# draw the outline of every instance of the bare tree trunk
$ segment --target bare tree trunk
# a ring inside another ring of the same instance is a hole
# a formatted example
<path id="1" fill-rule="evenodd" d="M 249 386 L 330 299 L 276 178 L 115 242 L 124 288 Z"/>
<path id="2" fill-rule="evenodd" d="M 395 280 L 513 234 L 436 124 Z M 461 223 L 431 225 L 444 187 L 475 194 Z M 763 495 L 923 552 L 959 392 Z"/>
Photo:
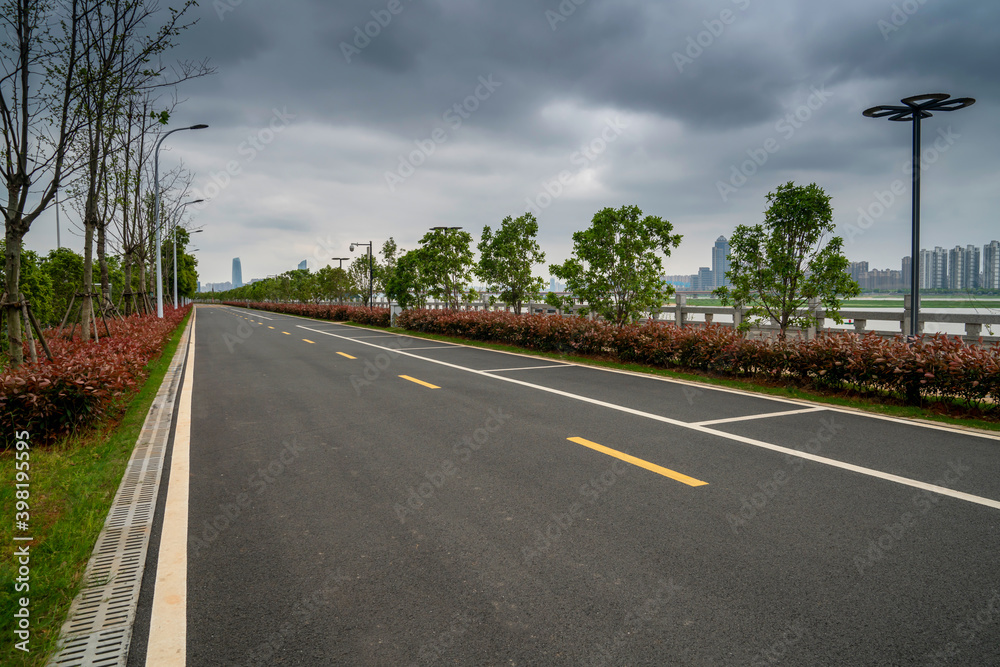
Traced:
<path id="1" fill-rule="evenodd" d="M 81 319 L 81 339 L 88 342 L 91 337 L 91 322 L 90 315 L 92 307 L 93 277 L 93 252 L 94 226 L 91 220 L 87 219 L 85 223 L 84 254 L 83 289 L 84 296 L 82 300 Z"/>
<path id="2" fill-rule="evenodd" d="M 97 250 L 100 275 L 102 302 L 102 306 L 105 300 L 109 300 L 111 290 L 108 266 L 106 252 L 106 222 L 101 222 L 97 227 Z"/>
<path id="3" fill-rule="evenodd" d="M 20 271 L 20 261 L 23 237 L 23 232 L 19 232 L 13 225 L 7 224 L 5 238 L 5 259 L 6 281 L 5 289 L 8 302 L 16 302 L 19 291 Z M 23 351 L 21 333 L 21 322 L 17 308 L 13 306 L 7 306 L 7 329 L 11 363 L 15 368 L 23 362 Z"/>

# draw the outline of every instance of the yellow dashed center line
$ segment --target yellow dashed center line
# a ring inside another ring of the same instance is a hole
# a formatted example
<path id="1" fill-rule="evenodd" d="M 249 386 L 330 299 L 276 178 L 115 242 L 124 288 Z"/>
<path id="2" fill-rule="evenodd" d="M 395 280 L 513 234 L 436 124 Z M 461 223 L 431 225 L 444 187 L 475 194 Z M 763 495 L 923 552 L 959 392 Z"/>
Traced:
<path id="1" fill-rule="evenodd" d="M 286 335 L 292 335 L 289 332 L 283 331 L 281 332 Z"/>
<path id="2" fill-rule="evenodd" d="M 303 341 L 311 344 L 315 344 L 314 341 L 312 341 L 308 339 L 302 339 Z"/>
<path id="3" fill-rule="evenodd" d="M 406 375 L 399 375 L 398 377 L 418 384 L 429 388 L 436 389 L 441 388 L 437 386 L 420 380 Z"/>
<path id="4" fill-rule="evenodd" d="M 268 326 L 268 328 L 273 330 L 275 328 L 272 326 Z"/>
<path id="5" fill-rule="evenodd" d="M 590 441 L 580 437 L 569 437 L 569 441 L 579 444 L 659 474 L 693 487 L 707 485 L 708 483 L 660 466 Z"/>
<path id="6" fill-rule="evenodd" d="M 356 359 L 356 357 L 350 355 L 343 352 L 337 352 L 337 354 L 347 358 L 350 359 Z"/>

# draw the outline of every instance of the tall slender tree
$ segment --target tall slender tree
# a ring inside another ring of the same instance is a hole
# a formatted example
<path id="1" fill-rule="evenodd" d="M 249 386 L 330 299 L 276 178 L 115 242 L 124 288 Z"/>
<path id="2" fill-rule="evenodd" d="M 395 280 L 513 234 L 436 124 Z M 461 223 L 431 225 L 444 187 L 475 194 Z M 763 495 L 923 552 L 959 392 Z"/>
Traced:
<path id="1" fill-rule="evenodd" d="M 0 3 L 0 61 L 3 67 L 0 82 L 0 120 L 3 132 L 0 166 L 7 197 L 2 207 L 5 227 L 5 290 L 8 300 L 7 332 L 12 366 L 18 366 L 23 360 L 21 322 L 15 306 L 9 304 L 19 299 L 21 273 L 20 262 L 24 237 L 33 222 L 53 201 L 62 181 L 71 171 L 71 146 L 80 127 L 76 94 L 78 67 L 84 50 L 82 24 L 89 18 L 81 0 L 73 0 L 63 3 L 46 0 L 6 0 Z"/>

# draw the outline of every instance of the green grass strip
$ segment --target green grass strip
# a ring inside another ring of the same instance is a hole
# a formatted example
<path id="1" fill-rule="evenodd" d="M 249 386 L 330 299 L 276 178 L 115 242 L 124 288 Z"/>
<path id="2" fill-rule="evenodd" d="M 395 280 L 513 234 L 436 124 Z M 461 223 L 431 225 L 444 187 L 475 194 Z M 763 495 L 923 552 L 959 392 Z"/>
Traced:
<path id="1" fill-rule="evenodd" d="M 95 430 L 72 435 L 49 447 L 30 450 L 30 527 L 34 542 L 30 543 L 30 591 L 15 592 L 16 564 L 13 558 L 4 557 L 0 565 L 2 632 L 7 648 L 1 664 L 13 666 L 43 666 L 54 649 L 71 604 L 81 587 L 83 575 L 151 405 L 158 391 L 190 317 L 190 312 L 173 333 L 158 358 L 148 363 L 149 375 L 141 390 L 130 401 L 121 421 L 102 424 Z M 4 519 L 0 524 L 0 541 L 8 552 L 13 552 L 15 491 L 14 482 L 14 452 L 8 451 L 0 459 L 3 483 L 0 487 L 0 504 L 4 509 Z M 14 649 L 14 615 L 20 596 L 30 599 L 30 653 Z"/>

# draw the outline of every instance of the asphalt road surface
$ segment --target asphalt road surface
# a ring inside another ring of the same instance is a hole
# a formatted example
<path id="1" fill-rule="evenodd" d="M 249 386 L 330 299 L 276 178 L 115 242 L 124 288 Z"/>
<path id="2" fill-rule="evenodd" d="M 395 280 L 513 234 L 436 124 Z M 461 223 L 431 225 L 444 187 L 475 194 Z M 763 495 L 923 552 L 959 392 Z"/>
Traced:
<path id="1" fill-rule="evenodd" d="M 1000 438 L 686 383 L 424 340 L 339 324 L 232 308 L 198 306 L 196 314 L 189 458 L 186 626 L 180 653 L 190 665 L 1000 665 Z"/>

